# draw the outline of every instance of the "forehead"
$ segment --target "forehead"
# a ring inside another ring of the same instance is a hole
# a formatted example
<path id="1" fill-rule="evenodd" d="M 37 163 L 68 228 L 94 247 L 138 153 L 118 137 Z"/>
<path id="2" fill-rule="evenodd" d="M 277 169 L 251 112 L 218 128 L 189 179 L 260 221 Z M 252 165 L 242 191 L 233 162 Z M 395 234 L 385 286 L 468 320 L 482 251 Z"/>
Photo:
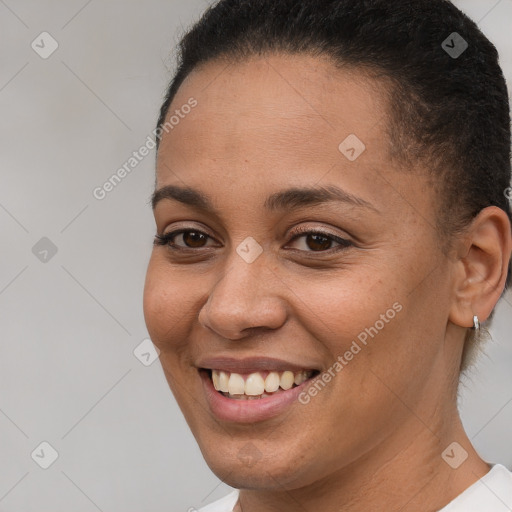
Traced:
<path id="1" fill-rule="evenodd" d="M 250 152 L 258 141 L 266 138 L 268 143 L 275 136 L 280 137 L 276 142 L 298 143 L 307 138 L 309 144 L 304 148 L 285 145 L 279 149 L 313 149 L 316 142 L 330 143 L 337 149 L 339 143 L 348 135 L 354 133 L 362 140 L 380 142 L 379 149 L 387 143 L 377 123 L 386 119 L 386 104 L 382 95 L 383 85 L 368 78 L 360 71 L 348 68 L 339 71 L 326 57 L 278 54 L 261 57 L 253 57 L 241 62 L 227 63 L 223 61 L 214 61 L 195 69 L 184 81 L 169 109 L 167 119 L 178 113 L 193 96 L 199 104 L 186 117 L 189 122 L 180 122 L 164 139 L 172 142 L 177 134 L 187 137 L 192 129 L 197 143 L 204 143 L 229 134 L 234 143 L 246 143 L 243 149 Z M 258 137 L 251 146 L 249 137 Z"/>
<path id="2" fill-rule="evenodd" d="M 210 190 L 218 190 L 222 183 L 225 189 L 254 191 L 296 185 L 337 183 L 350 192 L 364 197 L 375 204 L 384 201 L 382 189 L 396 172 L 389 158 L 389 142 L 386 132 L 388 117 L 384 84 L 353 68 L 336 68 L 328 58 L 303 55 L 285 55 L 279 54 L 252 58 L 238 63 L 219 61 L 210 62 L 194 70 L 183 83 L 169 109 L 167 120 L 174 116 L 172 128 L 163 135 L 157 161 L 157 188 L 172 183 Z M 193 109 L 183 108 L 192 100 L 197 103 Z"/>

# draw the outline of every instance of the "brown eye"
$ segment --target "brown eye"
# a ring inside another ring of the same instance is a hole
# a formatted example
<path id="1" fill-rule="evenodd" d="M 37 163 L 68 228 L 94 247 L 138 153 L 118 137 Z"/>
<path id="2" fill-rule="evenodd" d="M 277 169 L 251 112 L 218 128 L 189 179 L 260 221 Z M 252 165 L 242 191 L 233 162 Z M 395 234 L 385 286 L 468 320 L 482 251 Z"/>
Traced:
<path id="1" fill-rule="evenodd" d="M 332 250 L 334 251 L 344 249 L 352 245 L 350 241 L 331 234 L 320 232 L 322 231 L 306 231 L 294 236 L 290 242 L 296 245 L 294 248 L 306 252 L 326 252 Z"/>
<path id="2" fill-rule="evenodd" d="M 329 249 L 333 241 L 327 237 L 323 235 L 315 234 L 310 234 L 306 236 L 306 243 L 308 247 L 314 251 L 320 251 Z"/>
<path id="3" fill-rule="evenodd" d="M 203 247 L 207 240 L 207 236 L 200 232 L 188 231 L 182 233 L 183 240 L 185 244 L 189 247 L 195 248 L 199 247 Z"/>
<path id="4" fill-rule="evenodd" d="M 187 230 L 184 229 L 176 231 L 170 232 L 163 235 L 157 235 L 155 238 L 155 245 L 167 246 L 172 249 L 184 249 L 182 250 L 207 247 L 207 241 L 212 238 L 203 232 L 194 230 Z"/>

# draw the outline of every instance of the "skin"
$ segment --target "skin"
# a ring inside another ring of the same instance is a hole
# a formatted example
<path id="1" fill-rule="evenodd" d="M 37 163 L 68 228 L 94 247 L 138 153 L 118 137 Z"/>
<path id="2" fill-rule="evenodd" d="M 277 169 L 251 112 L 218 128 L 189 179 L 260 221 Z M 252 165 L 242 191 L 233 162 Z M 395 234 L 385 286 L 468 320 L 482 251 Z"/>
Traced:
<path id="1" fill-rule="evenodd" d="M 166 246 L 155 246 L 149 265 L 144 296 L 144 312 L 150 336 L 160 351 L 160 361 L 170 386 L 210 468 L 220 479 L 242 491 L 236 509 L 248 512 L 335 510 L 350 512 L 374 510 L 437 511 L 490 470 L 488 465 L 477 455 L 463 429 L 456 406 L 456 393 L 464 335 L 476 315 L 485 322 L 502 292 L 512 245 L 507 215 L 496 207 L 484 209 L 463 234 L 449 241 L 451 249 L 446 255 L 435 227 L 437 198 L 418 165 L 416 169 L 403 169 L 389 157 L 389 145 L 385 132 L 387 117 L 382 85 L 365 76 L 361 70 L 337 70 L 326 58 L 278 55 L 251 58 L 241 63 L 210 62 L 192 72 L 179 89 L 169 115 L 193 97 L 199 104 L 171 131 L 163 136 L 157 159 L 157 190 L 168 185 L 189 186 L 208 195 L 216 210 L 210 213 L 167 198 L 153 208 L 158 235 L 185 227 L 209 235 L 182 255 Z M 404 308 L 306 405 L 296 402 L 281 416 L 248 425 L 217 420 L 210 412 L 196 366 L 199 357 L 223 355 L 277 357 L 302 366 L 327 370 L 361 333 L 397 302 Z M 270 212 L 262 206 L 269 195 L 291 187 L 315 187 L 335 185 L 373 205 L 371 209 L 338 201 Z M 322 251 L 306 236 L 292 240 L 298 226 L 324 231 L 351 241 L 352 245 L 337 252 L 338 243 L 322 240 Z M 356 134 L 367 148 L 353 163 L 343 156 L 337 146 L 350 134 Z M 468 452 L 468 459 L 453 470 L 440 455 L 455 440 Z M 250 235 L 264 250 L 250 265 L 235 250 Z M 173 242 L 183 248 L 195 240 L 178 235 Z M 240 453 L 253 453 L 250 464 Z"/>

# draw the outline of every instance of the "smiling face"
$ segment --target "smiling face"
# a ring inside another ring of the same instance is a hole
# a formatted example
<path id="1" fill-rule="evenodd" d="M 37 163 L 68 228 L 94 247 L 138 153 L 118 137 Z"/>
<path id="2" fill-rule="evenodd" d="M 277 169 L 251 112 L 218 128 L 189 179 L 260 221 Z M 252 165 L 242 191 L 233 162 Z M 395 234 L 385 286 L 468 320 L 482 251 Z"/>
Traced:
<path id="1" fill-rule="evenodd" d="M 337 70 L 329 61 L 307 56 L 272 55 L 226 66 L 225 62 L 211 62 L 193 72 L 181 86 L 168 114 L 181 118 L 163 138 L 158 155 L 154 211 L 160 243 L 155 245 L 148 269 L 144 300 L 145 317 L 151 338 L 161 352 L 160 360 L 171 388 L 210 468 L 230 485 L 242 488 L 296 488 L 347 470 L 349 465 L 387 459 L 427 431 L 424 421 L 451 405 L 460 344 L 444 344 L 451 301 L 452 266 L 443 254 L 436 229 L 435 196 L 421 173 L 396 168 L 389 158 L 389 143 L 385 135 L 386 107 L 381 84 L 365 79 L 362 73 Z M 263 381 L 273 371 L 280 377 L 287 370 L 292 371 L 300 386 L 249 401 L 215 391 L 210 377 L 227 380 L 233 372 L 232 394 L 243 393 L 261 395 Z M 198 103 L 193 109 L 181 109 L 193 98 Z"/>

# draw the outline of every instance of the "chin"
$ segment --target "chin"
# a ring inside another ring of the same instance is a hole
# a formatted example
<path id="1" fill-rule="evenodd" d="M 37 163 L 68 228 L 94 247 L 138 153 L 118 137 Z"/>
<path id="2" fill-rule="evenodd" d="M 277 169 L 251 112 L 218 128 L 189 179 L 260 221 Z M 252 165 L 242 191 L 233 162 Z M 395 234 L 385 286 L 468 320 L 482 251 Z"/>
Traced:
<path id="1" fill-rule="evenodd" d="M 250 489 L 255 490 L 259 489 L 272 490 L 294 489 L 301 485 L 293 485 L 295 479 L 293 474 L 290 473 L 290 465 L 286 468 L 276 468 L 263 463 L 256 464 L 251 467 L 239 462 L 233 462 L 233 460 L 213 461 L 206 460 L 207 464 L 215 475 L 224 482 L 230 486 L 239 489 Z"/>
<path id="2" fill-rule="evenodd" d="M 313 473 L 307 469 L 308 465 L 304 458 L 297 455 L 292 447 L 280 445 L 281 450 L 267 445 L 265 450 L 256 448 L 256 444 L 261 445 L 261 442 L 231 439 L 221 443 L 209 442 L 206 447 L 200 445 L 203 456 L 211 471 L 221 480 L 232 487 L 239 489 L 292 490 L 313 482 L 315 478 L 306 476 Z"/>

